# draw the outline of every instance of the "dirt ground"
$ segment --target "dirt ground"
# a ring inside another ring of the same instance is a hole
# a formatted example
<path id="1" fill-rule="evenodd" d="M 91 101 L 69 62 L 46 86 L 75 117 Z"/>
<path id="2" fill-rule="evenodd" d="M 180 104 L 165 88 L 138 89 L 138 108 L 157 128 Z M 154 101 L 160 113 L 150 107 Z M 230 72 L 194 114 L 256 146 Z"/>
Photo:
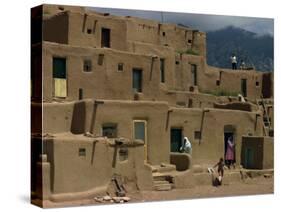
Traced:
<path id="1" fill-rule="evenodd" d="M 131 198 L 131 201 L 128 203 L 139 202 L 148 202 L 155 201 L 172 200 L 189 199 L 200 198 L 221 197 L 245 195 L 274 194 L 274 178 L 272 177 L 270 178 L 258 177 L 253 179 L 249 179 L 243 182 L 234 182 L 229 184 L 216 187 L 211 185 L 203 186 L 197 186 L 192 188 L 186 189 L 173 189 L 169 191 L 149 191 L 135 192 L 127 193 L 127 196 Z M 45 202 L 45 207 L 62 207 L 71 206 L 101 204 L 118 204 L 116 203 L 101 203 L 97 202 L 93 199 L 85 199 L 69 202 L 65 202 L 55 203 Z"/>

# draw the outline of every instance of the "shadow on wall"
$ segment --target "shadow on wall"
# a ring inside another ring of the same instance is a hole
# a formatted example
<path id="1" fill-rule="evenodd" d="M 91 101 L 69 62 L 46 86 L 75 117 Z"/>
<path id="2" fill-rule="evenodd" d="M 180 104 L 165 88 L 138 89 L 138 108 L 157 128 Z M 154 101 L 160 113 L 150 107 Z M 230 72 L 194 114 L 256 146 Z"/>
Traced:
<path id="1" fill-rule="evenodd" d="M 74 106 L 72 119 L 71 128 L 71 132 L 74 134 L 81 134 L 85 132 L 86 113 L 86 106 L 85 102 L 81 101 L 74 104 Z"/>

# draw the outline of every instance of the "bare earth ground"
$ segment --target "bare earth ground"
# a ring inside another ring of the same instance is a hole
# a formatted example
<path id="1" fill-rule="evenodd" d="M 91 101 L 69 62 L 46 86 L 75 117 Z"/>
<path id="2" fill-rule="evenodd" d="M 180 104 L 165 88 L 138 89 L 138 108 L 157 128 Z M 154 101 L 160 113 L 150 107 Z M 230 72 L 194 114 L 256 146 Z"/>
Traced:
<path id="1" fill-rule="evenodd" d="M 215 187 L 211 185 L 203 186 L 197 186 L 193 188 L 185 189 L 175 189 L 168 191 L 147 191 L 131 193 L 127 193 L 127 196 L 131 198 L 130 203 L 137 202 L 161 201 L 166 200 L 170 200 L 191 199 L 198 198 L 221 197 L 233 196 L 246 195 L 269 194 L 274 194 L 274 177 L 270 178 L 258 177 L 259 178 L 249 179 L 244 182 L 234 182 L 227 185 L 223 185 L 218 187 Z M 55 207 L 76 206 L 80 205 L 105 204 L 118 204 L 116 203 L 99 203 L 92 199 L 86 199 L 84 200 L 80 200 L 69 202 L 65 202 L 55 203 L 45 202 L 45 207 Z"/>

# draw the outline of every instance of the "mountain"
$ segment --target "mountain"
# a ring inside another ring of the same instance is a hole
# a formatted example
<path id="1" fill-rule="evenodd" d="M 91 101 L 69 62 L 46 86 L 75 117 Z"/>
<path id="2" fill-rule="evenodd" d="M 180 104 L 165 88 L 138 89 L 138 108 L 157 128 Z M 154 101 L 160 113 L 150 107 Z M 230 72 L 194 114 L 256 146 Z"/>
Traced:
<path id="1" fill-rule="evenodd" d="M 231 68 L 230 57 L 232 53 L 236 54 L 238 61 L 238 68 L 242 59 L 248 67 L 253 67 L 257 70 L 262 71 L 273 71 L 274 67 L 273 63 L 274 59 L 273 56 L 274 52 L 273 37 L 270 35 L 264 35 L 260 36 L 253 32 L 231 26 L 219 30 L 207 32 L 207 63 L 210 65 L 225 68 Z"/>

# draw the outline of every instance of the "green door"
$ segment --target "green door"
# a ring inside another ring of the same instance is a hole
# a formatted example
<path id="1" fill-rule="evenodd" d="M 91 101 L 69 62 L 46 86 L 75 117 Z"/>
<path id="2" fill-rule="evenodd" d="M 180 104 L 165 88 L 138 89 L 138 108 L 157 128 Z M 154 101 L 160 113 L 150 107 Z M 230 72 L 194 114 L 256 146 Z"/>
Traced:
<path id="1" fill-rule="evenodd" d="M 170 139 L 171 145 L 170 151 L 173 152 L 180 152 L 180 148 L 182 144 L 182 129 L 178 129 L 172 128 L 171 130 L 170 137 L 171 135 Z"/>
<path id="2" fill-rule="evenodd" d="M 246 148 L 245 151 L 245 163 L 246 167 L 244 167 L 249 169 L 253 168 L 254 164 L 254 158 L 253 149 L 250 148 Z"/>

